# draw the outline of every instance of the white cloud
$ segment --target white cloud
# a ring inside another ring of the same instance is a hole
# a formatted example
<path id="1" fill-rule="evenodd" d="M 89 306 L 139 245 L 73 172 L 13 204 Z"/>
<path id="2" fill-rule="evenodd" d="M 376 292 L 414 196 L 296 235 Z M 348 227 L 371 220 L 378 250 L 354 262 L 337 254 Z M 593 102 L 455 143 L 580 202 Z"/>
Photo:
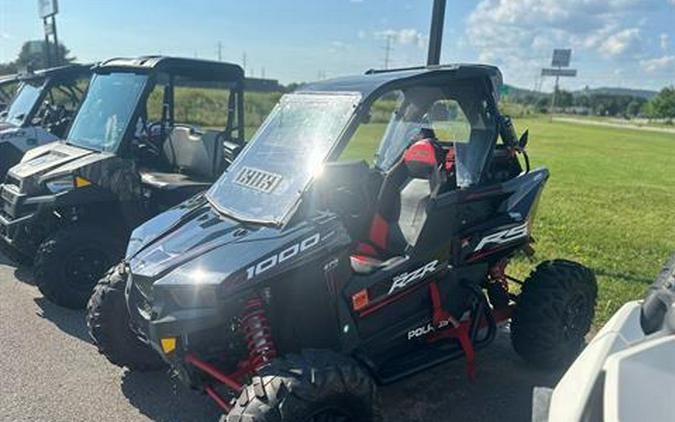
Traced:
<path id="1" fill-rule="evenodd" d="M 666 33 L 662 33 L 661 35 L 660 33 L 659 41 L 660 47 L 662 51 L 667 51 L 669 50 L 670 42 L 670 38 L 668 34 Z"/>
<path id="2" fill-rule="evenodd" d="M 498 65 L 512 83 L 531 83 L 538 69 L 549 64 L 553 48 L 573 48 L 572 67 L 576 57 L 584 52 L 592 56 L 599 54 L 612 59 L 638 59 L 644 56 L 647 31 L 640 22 L 645 10 L 663 7 L 663 0 L 481 0 L 467 18 L 464 37 L 468 46 L 480 59 Z"/>
<path id="3" fill-rule="evenodd" d="M 427 39 L 426 35 L 414 28 L 406 28 L 402 29 L 388 29 L 374 32 L 375 39 L 386 39 L 390 37 L 395 43 L 403 45 L 415 45 L 421 48 L 426 47 Z"/>
<path id="4" fill-rule="evenodd" d="M 360 30 L 357 32 L 357 36 L 359 39 L 363 39 L 367 38 L 367 34 L 366 31 L 362 30 Z"/>
<path id="5" fill-rule="evenodd" d="M 598 48 L 600 52 L 606 56 L 614 57 L 635 54 L 640 52 L 643 40 L 639 28 L 630 28 L 622 30 L 611 35 L 600 44 Z"/>
<path id="6" fill-rule="evenodd" d="M 671 55 L 652 59 L 639 61 L 641 66 L 645 71 L 651 73 L 675 73 L 675 56 Z"/>

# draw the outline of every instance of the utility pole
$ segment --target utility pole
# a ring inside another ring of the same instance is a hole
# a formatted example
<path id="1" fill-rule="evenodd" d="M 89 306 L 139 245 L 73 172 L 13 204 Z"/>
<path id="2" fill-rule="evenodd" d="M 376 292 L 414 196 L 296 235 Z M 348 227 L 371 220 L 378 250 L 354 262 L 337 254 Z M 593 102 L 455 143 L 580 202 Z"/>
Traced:
<path id="1" fill-rule="evenodd" d="M 217 45 L 218 57 L 218 61 L 221 61 L 222 63 L 222 43 L 220 40 Z"/>
<path id="2" fill-rule="evenodd" d="M 247 69 L 247 53 L 245 52 L 243 52 L 242 62 L 242 66 L 244 71 L 244 75 L 246 75 Z"/>
<path id="3" fill-rule="evenodd" d="M 431 20 L 428 52 L 427 65 L 438 65 L 440 61 L 444 21 L 446 5 L 446 0 L 434 0 Z"/>
<path id="4" fill-rule="evenodd" d="M 391 44 L 393 35 L 391 34 L 387 34 L 386 39 L 385 51 L 384 62 L 384 69 L 388 69 L 389 67 L 390 60 Z"/>
<path id="5" fill-rule="evenodd" d="M 57 0 L 38 0 L 38 13 L 43 22 L 44 35 L 45 35 L 44 47 L 46 59 L 46 67 L 49 67 L 60 64 L 59 47 L 56 26 L 55 16 L 58 12 L 58 4 Z M 50 35 L 53 39 L 54 48 L 53 55 L 52 53 Z"/>

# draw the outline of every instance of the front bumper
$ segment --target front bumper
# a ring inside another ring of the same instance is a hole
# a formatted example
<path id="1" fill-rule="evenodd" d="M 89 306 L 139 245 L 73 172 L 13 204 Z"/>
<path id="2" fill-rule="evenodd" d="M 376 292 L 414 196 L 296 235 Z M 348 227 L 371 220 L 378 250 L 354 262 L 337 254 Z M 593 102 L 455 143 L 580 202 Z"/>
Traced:
<path id="1" fill-rule="evenodd" d="M 125 292 L 130 319 L 131 328 L 140 338 L 148 343 L 170 363 L 175 364 L 181 363 L 190 346 L 191 351 L 201 343 L 201 339 L 216 342 L 214 338 L 208 338 L 208 333 L 214 329 L 221 329 L 233 316 L 233 310 L 238 308 L 220 303 L 216 306 L 183 308 L 176 303 L 166 291 L 159 291 L 153 286 L 154 280 L 141 276 L 129 273 Z M 164 352 L 161 341 L 168 338 L 176 339 L 177 348 L 169 353 Z M 218 337 L 223 337 L 226 333 L 218 332 Z"/>
<path id="2" fill-rule="evenodd" d="M 19 251 L 30 255 L 36 246 L 31 235 L 31 225 L 37 215 L 40 208 L 44 206 L 49 206 L 56 201 L 56 195 L 51 195 L 33 196 L 20 192 L 17 185 L 9 184 L 1 184 L 0 189 L 0 237 L 8 244 Z"/>

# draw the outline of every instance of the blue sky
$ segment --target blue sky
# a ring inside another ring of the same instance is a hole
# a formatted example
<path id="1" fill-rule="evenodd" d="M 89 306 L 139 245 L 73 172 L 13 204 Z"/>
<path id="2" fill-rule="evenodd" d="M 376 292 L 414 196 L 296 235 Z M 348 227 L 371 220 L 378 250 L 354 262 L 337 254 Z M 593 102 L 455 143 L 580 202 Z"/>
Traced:
<path id="1" fill-rule="evenodd" d="M 59 37 L 81 61 L 92 61 L 112 56 L 160 54 L 216 59 L 218 42 L 222 43 L 223 60 L 241 63 L 246 52 L 248 75 L 277 78 L 286 83 L 361 72 L 384 64 L 386 38 L 391 39 L 390 66 L 408 66 L 425 62 L 431 0 L 191 0 L 60 0 L 60 13 L 57 17 Z M 657 89 L 675 82 L 675 0 L 448 0 L 442 62 L 483 62 L 500 65 L 507 83 L 529 88 L 535 87 L 540 67 L 548 65 L 552 48 L 574 48 L 572 65 L 579 69 L 579 78 L 563 80 L 564 88 L 615 86 Z M 0 61 L 13 60 L 24 40 L 42 38 L 42 24 L 37 18 L 37 0 L 0 0 Z M 543 90 L 550 89 L 551 81 L 543 81 Z"/>

